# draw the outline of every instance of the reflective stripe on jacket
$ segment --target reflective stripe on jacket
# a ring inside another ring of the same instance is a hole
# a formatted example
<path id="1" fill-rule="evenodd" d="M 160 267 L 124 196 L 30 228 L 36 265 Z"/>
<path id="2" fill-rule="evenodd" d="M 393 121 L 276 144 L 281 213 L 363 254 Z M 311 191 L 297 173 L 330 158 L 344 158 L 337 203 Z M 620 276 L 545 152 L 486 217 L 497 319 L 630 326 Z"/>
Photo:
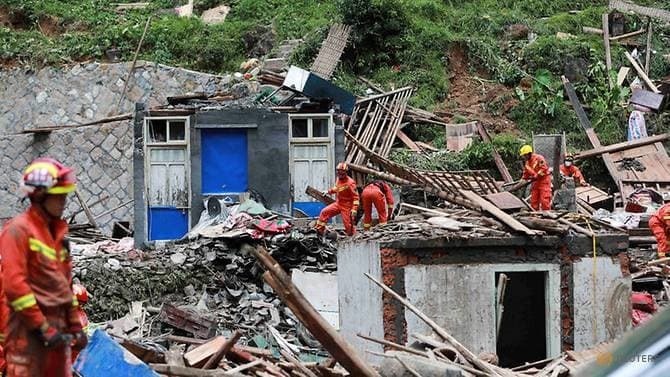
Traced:
<path id="1" fill-rule="evenodd" d="M 38 328 L 45 320 L 44 311 L 68 305 L 74 311 L 78 305 L 71 288 L 71 258 L 64 244 L 64 238 L 68 230 L 67 223 L 63 220 L 54 221 L 49 225 L 41 211 L 32 205 L 28 210 L 7 222 L 0 234 L 0 250 L 2 254 L 3 274 L 3 283 L 9 307 L 14 312 L 18 313 L 29 328 Z"/>

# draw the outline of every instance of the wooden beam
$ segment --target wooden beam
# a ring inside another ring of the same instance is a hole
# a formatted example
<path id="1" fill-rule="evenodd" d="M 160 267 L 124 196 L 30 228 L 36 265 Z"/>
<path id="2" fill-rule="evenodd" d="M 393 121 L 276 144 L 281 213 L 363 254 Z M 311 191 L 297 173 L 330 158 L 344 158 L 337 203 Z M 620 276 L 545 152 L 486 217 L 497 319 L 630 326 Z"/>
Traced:
<path id="1" fill-rule="evenodd" d="M 590 27 L 588 27 L 584 26 L 583 28 L 582 26 L 582 31 L 585 33 L 601 35 L 603 34 L 603 30 L 601 29 Z"/>
<path id="2" fill-rule="evenodd" d="M 396 133 L 396 137 L 401 141 L 409 148 L 413 151 L 417 152 L 421 152 L 422 150 L 421 149 L 409 136 L 399 129 Z"/>
<path id="3" fill-rule="evenodd" d="M 628 67 L 620 67 L 620 68 L 617 74 L 617 78 L 616 82 L 617 86 L 621 86 L 630 71 L 630 68 Z"/>
<path id="4" fill-rule="evenodd" d="M 25 129 L 21 132 L 22 134 L 29 133 L 45 133 L 53 131 L 65 130 L 66 129 L 77 128 L 102 124 L 120 121 L 133 119 L 134 115 L 131 113 L 127 113 L 125 114 L 119 115 L 85 123 L 73 125 L 53 126 L 44 127 L 40 127 L 32 129 Z"/>
<path id="5" fill-rule="evenodd" d="M 665 134 L 656 135 L 641 139 L 604 146 L 585 151 L 580 152 L 574 156 L 576 161 L 578 160 L 596 156 L 607 153 L 612 153 L 635 148 L 664 141 L 670 139 L 670 133 L 663 133 Z"/>
<path id="6" fill-rule="evenodd" d="M 98 228 L 98 226 L 93 215 L 85 201 L 77 189 L 75 189 L 74 193 L 82 208 L 86 216 L 88 221 L 94 228 Z"/>
<path id="7" fill-rule="evenodd" d="M 328 205 L 335 202 L 335 200 L 313 187 L 312 186 L 308 186 L 305 191 L 306 194 L 326 205 Z"/>
<path id="8" fill-rule="evenodd" d="M 624 54 L 631 64 L 636 71 L 639 77 L 643 80 L 650 90 L 656 93 L 660 93 L 660 92 L 636 61 L 630 54 L 630 53 L 624 50 Z"/>
<path id="9" fill-rule="evenodd" d="M 607 74 L 609 88 L 612 89 L 612 82 L 610 76 L 610 72 L 612 69 L 612 64 L 610 48 L 609 31 L 609 15 L 605 12 L 602 16 L 602 20 L 603 36 L 605 51 L 605 55 Z"/>
<path id="10" fill-rule="evenodd" d="M 472 191 L 460 189 L 460 192 L 462 196 L 481 207 L 485 211 L 489 213 L 511 228 L 517 231 L 522 232 L 528 235 L 539 235 L 544 233 L 529 228 L 482 197 Z"/>
<path id="11" fill-rule="evenodd" d="M 263 276 L 265 280 L 273 289 L 283 301 L 309 331 L 322 345 L 351 375 L 365 377 L 380 377 L 378 373 L 362 359 L 358 353 L 316 310 L 292 282 L 290 277 L 273 257 L 260 244 L 255 247 L 243 243 L 241 249 L 255 256 L 266 270 Z"/>
<path id="12" fill-rule="evenodd" d="M 578 98 L 573 86 L 565 76 L 561 76 L 565 90 L 568 95 L 571 104 L 589 140 L 594 148 L 598 148 L 602 146 Z M 604 162 L 611 176 L 617 185 L 620 191 L 622 191 L 621 183 L 619 178 L 618 171 L 609 154 L 605 152 L 602 156 Z"/>
<path id="13" fill-rule="evenodd" d="M 658 9 L 656 8 L 646 7 L 627 2 L 620 0 L 609 0 L 609 9 L 617 9 L 621 11 L 627 11 L 634 12 L 641 15 L 659 19 L 670 23 L 670 11 Z"/>
<path id="14" fill-rule="evenodd" d="M 245 375 L 238 373 L 233 373 L 229 374 L 221 370 L 205 370 L 194 368 L 179 366 L 164 364 L 148 364 L 156 372 L 166 375 L 178 377 L 223 377 L 227 376 L 236 377 L 244 377 Z"/>
<path id="15" fill-rule="evenodd" d="M 631 32 L 612 37 L 609 37 L 609 41 L 612 42 L 621 40 L 637 36 L 645 33 L 647 29 L 643 28 L 636 31 Z"/>
<path id="16" fill-rule="evenodd" d="M 493 153 L 494 161 L 505 183 L 513 182 L 513 179 L 509 171 L 502 158 L 495 148 L 493 148 Z M 482 124 L 478 122 L 477 125 L 477 129 L 478 133 L 482 139 L 486 143 L 492 143 L 492 139 L 485 128 Z"/>
<path id="17" fill-rule="evenodd" d="M 233 347 L 243 334 L 239 330 L 235 330 L 232 336 L 225 341 L 220 347 L 208 360 L 203 367 L 203 369 L 216 369 L 223 358 Z"/>
<path id="18" fill-rule="evenodd" d="M 386 181 L 392 183 L 405 186 L 416 186 L 416 184 L 408 180 L 401 178 L 389 173 L 383 172 L 378 171 L 361 165 L 350 163 L 348 165 L 350 169 L 357 172 L 374 176 Z"/>
<path id="19" fill-rule="evenodd" d="M 652 24 L 651 19 L 652 18 L 648 17 L 647 36 L 645 54 L 645 64 L 644 68 L 645 74 L 649 75 L 650 62 L 651 56 L 651 52 L 652 30 Z"/>

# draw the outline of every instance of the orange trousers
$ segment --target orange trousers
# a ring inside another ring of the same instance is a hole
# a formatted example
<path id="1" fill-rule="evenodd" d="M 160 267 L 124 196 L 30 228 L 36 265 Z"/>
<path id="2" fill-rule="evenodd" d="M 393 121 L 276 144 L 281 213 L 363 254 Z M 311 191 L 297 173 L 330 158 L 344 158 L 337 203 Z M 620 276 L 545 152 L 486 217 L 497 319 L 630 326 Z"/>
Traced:
<path id="1" fill-rule="evenodd" d="M 552 192 L 551 187 L 531 187 L 531 193 L 530 204 L 532 209 L 536 211 L 545 210 L 551 210 Z"/>
<path id="2" fill-rule="evenodd" d="M 6 377 L 72 377 L 70 347 L 62 345 L 54 348 L 47 349 L 32 329 L 27 328 L 17 313 L 11 312 L 5 349 L 7 366 Z M 69 307 L 44 313 L 50 325 L 62 332 L 68 332 L 67 323 L 66 322 Z"/>
<path id="3" fill-rule="evenodd" d="M 319 233 L 323 233 L 325 230 L 326 224 L 331 218 L 337 216 L 339 213 L 342 217 L 342 220 L 344 225 L 346 234 L 350 236 L 355 234 L 355 230 L 354 225 L 352 221 L 351 209 L 340 205 L 336 202 L 325 207 L 320 213 L 319 217 L 317 221 L 316 228 Z"/>
<path id="4" fill-rule="evenodd" d="M 387 208 L 385 196 L 379 188 L 373 185 L 367 185 L 362 192 L 362 202 L 364 214 L 363 221 L 364 230 L 370 229 L 372 222 L 372 206 L 374 206 L 379 216 L 379 224 L 384 224 L 387 222 L 388 218 Z"/>

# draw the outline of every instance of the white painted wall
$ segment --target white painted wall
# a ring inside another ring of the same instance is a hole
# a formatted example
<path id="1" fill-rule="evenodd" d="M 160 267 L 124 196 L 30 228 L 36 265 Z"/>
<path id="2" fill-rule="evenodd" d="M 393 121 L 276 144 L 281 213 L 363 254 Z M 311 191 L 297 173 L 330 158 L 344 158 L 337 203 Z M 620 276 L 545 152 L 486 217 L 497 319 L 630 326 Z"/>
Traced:
<path id="1" fill-rule="evenodd" d="M 560 355 L 560 270 L 558 264 L 516 264 L 428 265 L 405 266 L 405 289 L 408 299 L 421 310 L 477 355 L 480 351 L 496 353 L 495 272 L 503 272 L 543 271 L 548 274 L 545 282 L 547 315 L 546 320 L 548 357 Z M 431 329 L 414 314 L 405 310 L 409 336 L 414 333 L 431 334 Z"/>
<path id="2" fill-rule="evenodd" d="M 574 308 L 574 349 L 578 351 L 591 348 L 599 343 L 615 339 L 631 328 L 631 304 L 630 300 L 631 288 L 631 277 L 624 277 L 621 271 L 618 259 L 614 259 L 609 257 L 597 257 L 594 265 L 594 258 L 583 258 L 573 265 Z"/>
<path id="3" fill-rule="evenodd" d="M 384 339 L 382 290 L 363 275 L 367 273 L 380 281 L 382 280 L 381 261 L 379 246 L 376 242 L 343 242 L 338 245 L 338 275 L 337 273 L 340 320 L 340 332 L 346 340 L 352 344 L 371 364 L 377 365 L 381 364 L 381 358 L 365 352 L 367 350 L 379 352 L 383 352 L 383 346 L 360 338 L 355 334 L 359 333 L 380 339 Z"/>

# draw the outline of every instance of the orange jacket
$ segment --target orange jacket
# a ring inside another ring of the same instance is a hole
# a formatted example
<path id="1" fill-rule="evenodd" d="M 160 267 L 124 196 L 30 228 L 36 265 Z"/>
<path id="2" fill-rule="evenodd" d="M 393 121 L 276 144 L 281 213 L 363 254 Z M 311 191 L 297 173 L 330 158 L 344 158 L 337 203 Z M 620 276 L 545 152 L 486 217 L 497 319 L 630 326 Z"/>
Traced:
<path id="1" fill-rule="evenodd" d="M 560 174 L 566 177 L 570 177 L 574 179 L 576 185 L 585 185 L 586 181 L 584 177 L 579 168 L 574 165 L 568 166 L 561 164 L 560 167 Z"/>
<path id="2" fill-rule="evenodd" d="M 525 163 L 522 177 L 523 179 L 532 181 L 531 189 L 542 189 L 551 188 L 551 173 L 544 157 L 536 153 L 532 153 L 528 161 Z"/>
<path id="3" fill-rule="evenodd" d="M 379 189 L 383 195 L 384 195 L 386 204 L 388 208 L 393 208 L 394 204 L 394 199 L 392 191 L 390 185 L 383 181 L 376 181 L 365 187 L 375 187 Z"/>
<path id="4" fill-rule="evenodd" d="M 670 233 L 670 203 L 668 203 L 659 208 L 650 218 L 649 223 L 649 228 L 657 240 L 658 248 L 657 247 L 658 253 L 666 254 L 669 250 L 668 241 L 668 233 Z"/>
<path id="5" fill-rule="evenodd" d="M 67 320 L 71 328 L 81 328 L 77 312 L 78 303 L 71 289 L 71 273 L 72 269 L 71 258 L 64 244 L 64 238 L 68 230 L 67 223 L 63 220 L 53 221 L 50 227 L 45 217 L 38 208 L 31 206 L 28 210 L 7 222 L 0 234 L 0 250 L 2 254 L 3 274 L 3 283 L 9 306 L 13 312 L 17 313 L 28 328 L 36 329 L 46 321 L 44 311 L 65 306 L 71 309 Z"/>
<path id="6" fill-rule="evenodd" d="M 347 176 L 343 179 L 338 178 L 336 185 L 328 190 L 328 194 L 336 194 L 336 202 L 340 208 L 350 209 L 353 211 L 357 211 L 360 203 L 359 195 L 357 190 L 356 183 L 351 177 Z"/>

